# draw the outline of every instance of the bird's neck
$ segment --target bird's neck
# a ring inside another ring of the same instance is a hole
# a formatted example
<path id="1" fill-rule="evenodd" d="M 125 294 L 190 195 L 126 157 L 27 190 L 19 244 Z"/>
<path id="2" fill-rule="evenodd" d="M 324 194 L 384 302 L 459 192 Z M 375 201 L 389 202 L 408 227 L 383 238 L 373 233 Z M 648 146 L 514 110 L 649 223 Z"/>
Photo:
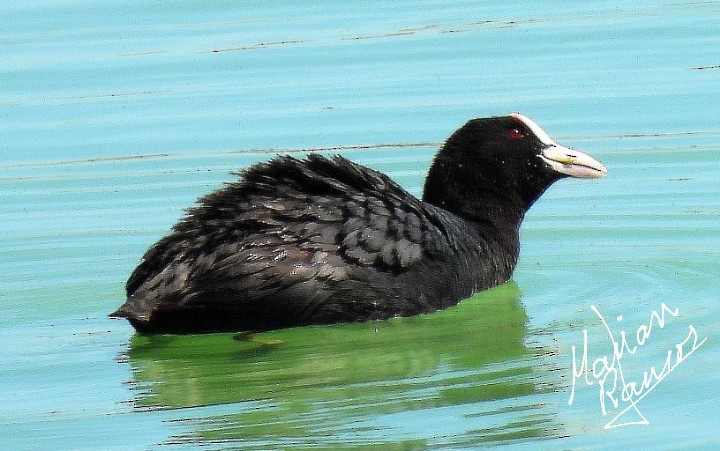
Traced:
<path id="1" fill-rule="evenodd" d="M 494 285 L 508 280 L 517 262 L 519 255 L 519 229 L 525 212 L 523 201 L 509 193 L 490 189 L 472 189 L 468 186 L 457 186 L 457 180 L 445 177 L 429 177 L 424 188 L 423 201 L 449 212 L 465 220 L 476 232 L 477 241 L 462 243 L 470 254 L 478 252 L 479 258 L 496 266 L 488 272 L 495 275 Z M 487 253 L 497 254 L 497 258 L 491 257 Z"/>
<path id="2" fill-rule="evenodd" d="M 436 161 L 430 169 L 425 185 L 422 200 L 437 207 L 450 212 L 476 225 L 481 231 L 486 230 L 492 233 L 492 228 L 506 236 L 516 236 L 525 213 L 528 207 L 527 202 L 512 186 L 504 186 L 500 180 L 478 174 L 468 177 L 453 168 L 444 167 L 443 161 Z"/>

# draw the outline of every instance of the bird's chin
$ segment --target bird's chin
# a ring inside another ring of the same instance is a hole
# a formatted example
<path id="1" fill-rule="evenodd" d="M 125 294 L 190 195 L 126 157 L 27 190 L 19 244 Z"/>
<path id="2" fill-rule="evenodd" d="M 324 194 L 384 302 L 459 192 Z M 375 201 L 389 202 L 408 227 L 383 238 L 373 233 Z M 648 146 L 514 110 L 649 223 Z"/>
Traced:
<path id="1" fill-rule="evenodd" d="M 597 178 L 601 178 L 607 176 L 607 170 L 604 165 L 594 158 L 584 153 L 562 146 L 554 144 L 544 148 L 538 156 L 554 171 L 565 176 L 590 179 Z"/>

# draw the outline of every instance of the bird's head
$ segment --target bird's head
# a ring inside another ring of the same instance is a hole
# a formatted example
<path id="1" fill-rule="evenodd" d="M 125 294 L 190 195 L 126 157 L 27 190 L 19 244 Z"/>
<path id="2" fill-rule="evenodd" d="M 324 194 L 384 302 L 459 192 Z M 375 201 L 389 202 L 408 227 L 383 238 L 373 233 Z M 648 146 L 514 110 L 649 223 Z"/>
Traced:
<path id="1" fill-rule="evenodd" d="M 521 216 L 553 182 L 564 177 L 589 178 L 599 178 L 607 175 L 607 169 L 596 159 L 584 153 L 558 144 L 536 123 L 528 117 L 515 113 L 506 116 L 472 119 L 452 134 L 435 158 L 426 182 L 423 200 L 463 216 L 470 215 L 479 208 L 515 208 L 521 210 Z"/>

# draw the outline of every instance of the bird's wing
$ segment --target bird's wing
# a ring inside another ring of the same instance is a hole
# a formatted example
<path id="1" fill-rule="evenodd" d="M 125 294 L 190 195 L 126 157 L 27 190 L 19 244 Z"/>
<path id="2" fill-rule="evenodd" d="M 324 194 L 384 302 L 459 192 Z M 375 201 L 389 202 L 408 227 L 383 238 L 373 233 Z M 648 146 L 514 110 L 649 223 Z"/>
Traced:
<path id="1" fill-rule="evenodd" d="M 287 290 L 303 290 L 303 296 L 328 283 L 351 280 L 362 268 L 397 274 L 407 270 L 425 259 L 440 260 L 453 254 L 453 250 L 442 223 L 435 212 L 386 176 L 340 157 L 329 159 L 313 154 L 305 161 L 284 156 L 252 167 L 241 174 L 240 180 L 201 199 L 199 205 L 188 210 L 188 215 L 174 227 L 173 233 L 152 247 L 126 285 L 129 295 L 150 274 L 162 272 L 165 265 L 192 261 L 187 280 L 203 290 L 242 292 L 244 297 L 259 298 L 281 291 L 287 296 Z M 323 296 L 320 289 L 313 296 Z"/>

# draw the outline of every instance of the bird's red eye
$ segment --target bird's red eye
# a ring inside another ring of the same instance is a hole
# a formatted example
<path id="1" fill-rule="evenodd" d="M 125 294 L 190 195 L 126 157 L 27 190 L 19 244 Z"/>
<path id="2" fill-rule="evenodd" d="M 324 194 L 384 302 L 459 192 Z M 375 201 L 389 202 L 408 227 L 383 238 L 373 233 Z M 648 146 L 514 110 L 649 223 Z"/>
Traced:
<path id="1" fill-rule="evenodd" d="M 514 128 L 509 130 L 508 131 L 508 136 L 512 138 L 517 139 L 523 138 L 524 135 L 523 134 L 518 128 Z"/>

